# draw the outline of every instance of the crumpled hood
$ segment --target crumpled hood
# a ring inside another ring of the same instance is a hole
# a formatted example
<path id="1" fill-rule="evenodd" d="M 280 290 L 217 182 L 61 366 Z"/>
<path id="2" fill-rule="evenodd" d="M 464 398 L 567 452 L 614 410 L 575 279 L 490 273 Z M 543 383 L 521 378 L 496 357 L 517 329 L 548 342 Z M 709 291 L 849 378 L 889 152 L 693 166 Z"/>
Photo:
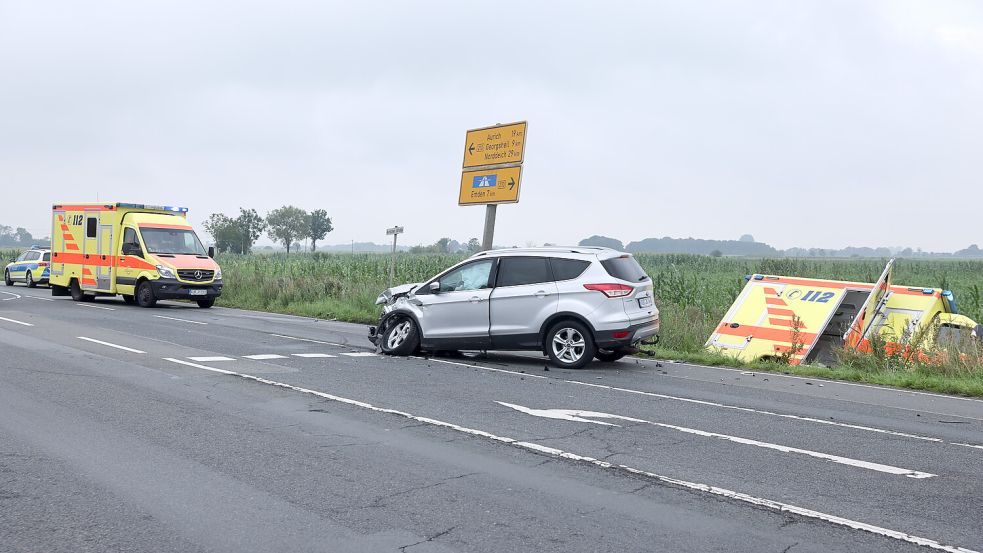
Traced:
<path id="1" fill-rule="evenodd" d="M 388 304 L 395 298 L 408 295 L 413 290 L 420 286 L 422 283 L 410 283 L 389 288 L 384 290 L 377 301 L 377 305 L 384 302 Z"/>

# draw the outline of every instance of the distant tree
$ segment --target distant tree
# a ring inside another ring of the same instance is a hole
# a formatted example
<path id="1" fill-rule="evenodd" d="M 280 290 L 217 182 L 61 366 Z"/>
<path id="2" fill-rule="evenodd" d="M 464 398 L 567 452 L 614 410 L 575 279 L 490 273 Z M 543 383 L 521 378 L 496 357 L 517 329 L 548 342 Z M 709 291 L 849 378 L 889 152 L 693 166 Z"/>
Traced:
<path id="1" fill-rule="evenodd" d="M 326 234 L 333 230 L 331 218 L 328 217 L 326 210 L 318 209 L 311 212 L 308 218 L 308 223 L 307 236 L 311 241 L 311 250 L 316 251 L 316 242 L 325 238 Z"/>
<path id="2" fill-rule="evenodd" d="M 724 255 L 723 254 L 719 249 L 715 249 L 709 254 L 713 257 L 721 257 Z"/>
<path id="3" fill-rule="evenodd" d="M 578 245 L 585 246 L 606 247 L 620 251 L 624 251 L 624 246 L 620 240 L 598 235 L 594 235 L 589 238 L 580 241 Z"/>
<path id="4" fill-rule="evenodd" d="M 33 240 L 32 234 L 22 227 L 18 227 L 15 232 L 16 241 L 20 244 L 26 246 L 31 244 Z"/>
<path id="5" fill-rule="evenodd" d="M 205 221 L 203 225 L 207 232 L 212 236 L 216 249 L 220 252 L 228 252 L 233 251 L 240 242 L 240 238 L 235 226 L 235 221 L 223 214 L 219 213 L 215 213 L 210 215 Z"/>
<path id="6" fill-rule="evenodd" d="M 756 241 L 752 235 L 748 234 L 743 234 L 739 239 L 740 242 L 754 242 Z"/>
<path id="7" fill-rule="evenodd" d="M 248 209 L 240 208 L 240 214 L 234 221 L 234 227 L 237 235 L 238 247 L 238 252 L 244 254 L 249 254 L 254 244 L 262 234 L 266 227 L 266 221 L 253 209 Z"/>
<path id="8" fill-rule="evenodd" d="M 308 220 L 307 213 L 302 209 L 292 206 L 284 206 L 270 212 L 266 218 L 268 236 L 276 242 L 284 245 L 288 254 L 292 247 L 297 248 L 295 240 L 306 236 L 308 227 Z"/>
<path id="9" fill-rule="evenodd" d="M 473 254 L 479 252 L 481 249 L 481 243 L 476 237 L 472 237 L 467 243 L 467 249 L 468 253 Z"/>
<path id="10" fill-rule="evenodd" d="M 450 249 L 451 239 L 446 237 L 439 239 L 434 245 L 434 251 L 437 253 L 450 253 Z"/>
<path id="11" fill-rule="evenodd" d="M 543 247 L 555 247 L 558 245 L 556 244 L 547 242 L 543 244 Z"/>
<path id="12" fill-rule="evenodd" d="M 294 242 L 292 246 L 292 248 L 296 251 L 301 251 L 302 249 L 302 245 L 298 242 Z M 289 250 L 288 248 L 288 252 L 289 254 Z"/>

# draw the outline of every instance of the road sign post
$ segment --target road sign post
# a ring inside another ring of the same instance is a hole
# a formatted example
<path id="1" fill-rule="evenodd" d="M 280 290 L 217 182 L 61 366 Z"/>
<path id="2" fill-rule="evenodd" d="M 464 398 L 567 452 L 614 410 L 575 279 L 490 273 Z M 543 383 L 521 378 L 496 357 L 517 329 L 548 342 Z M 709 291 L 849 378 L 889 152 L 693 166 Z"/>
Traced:
<path id="1" fill-rule="evenodd" d="M 468 130 L 466 136 L 459 193 L 459 205 L 486 205 L 485 222 L 482 241 L 482 249 L 487 250 L 493 247 L 494 230 L 498 204 L 507 203 L 518 203 L 527 130 L 527 121 Z"/>
<path id="2" fill-rule="evenodd" d="M 404 232 L 404 228 L 400 226 L 395 226 L 386 230 L 386 235 L 393 235 L 393 243 L 391 257 L 391 261 L 389 279 L 389 287 L 393 286 L 396 258 L 397 237 L 400 233 Z"/>

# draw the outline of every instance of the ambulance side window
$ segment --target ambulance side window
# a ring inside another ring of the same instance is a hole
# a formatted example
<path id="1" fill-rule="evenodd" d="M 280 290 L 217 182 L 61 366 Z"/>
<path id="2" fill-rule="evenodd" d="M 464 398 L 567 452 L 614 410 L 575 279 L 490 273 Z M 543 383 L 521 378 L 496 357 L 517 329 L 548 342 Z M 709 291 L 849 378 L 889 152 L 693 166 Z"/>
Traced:
<path id="1" fill-rule="evenodd" d="M 123 242 L 122 247 L 124 255 L 142 255 L 142 250 L 139 243 L 136 232 L 133 228 L 128 227 L 124 229 Z"/>

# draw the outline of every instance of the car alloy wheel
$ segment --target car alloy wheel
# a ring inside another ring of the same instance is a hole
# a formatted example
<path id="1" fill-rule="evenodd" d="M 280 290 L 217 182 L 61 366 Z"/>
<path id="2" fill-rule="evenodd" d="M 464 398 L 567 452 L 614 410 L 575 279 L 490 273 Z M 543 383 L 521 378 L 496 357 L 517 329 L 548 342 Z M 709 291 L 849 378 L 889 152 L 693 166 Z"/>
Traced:
<path id="1" fill-rule="evenodd" d="M 399 323 L 389 332 L 387 340 L 387 346 L 389 350 L 394 350 L 400 347 L 406 340 L 412 329 L 411 322 L 407 320 L 404 320 Z"/>
<path id="2" fill-rule="evenodd" d="M 570 364 L 577 363 L 584 355 L 586 348 L 586 342 L 583 335 L 577 330 L 569 327 L 560 330 L 553 335 L 552 346 L 553 352 L 556 358 L 562 362 Z"/>

